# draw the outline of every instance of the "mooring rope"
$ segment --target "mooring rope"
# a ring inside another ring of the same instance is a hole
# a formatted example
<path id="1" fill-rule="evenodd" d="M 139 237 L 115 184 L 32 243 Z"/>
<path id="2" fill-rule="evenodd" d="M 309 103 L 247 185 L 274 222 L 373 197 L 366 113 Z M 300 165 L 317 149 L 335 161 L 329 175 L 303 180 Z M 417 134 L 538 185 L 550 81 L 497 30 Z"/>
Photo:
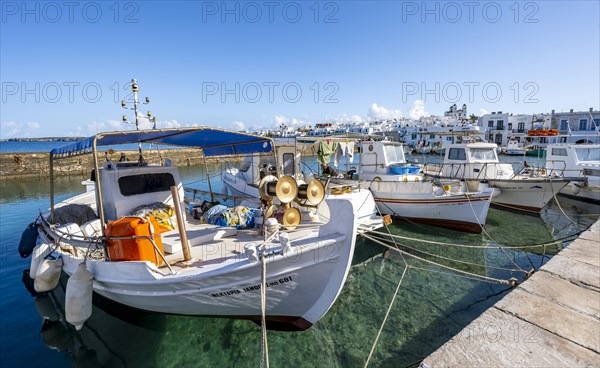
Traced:
<path id="1" fill-rule="evenodd" d="M 473 245 L 452 243 L 448 243 L 436 241 L 414 238 L 407 237 L 395 234 L 389 234 L 391 237 L 405 240 L 414 241 L 431 244 L 442 245 L 466 248 L 472 248 L 493 249 L 497 248 L 501 246 L 507 249 L 511 249 L 534 248 L 547 246 L 560 244 L 566 241 L 572 240 L 580 235 L 584 231 L 588 229 L 586 228 L 579 232 L 565 237 L 548 242 L 537 244 L 513 245 L 501 245 L 497 242 L 495 246 L 487 245 Z M 388 234 L 374 230 L 370 232 L 372 233 L 384 235 L 388 235 Z"/>
<path id="2" fill-rule="evenodd" d="M 268 339 L 267 341 L 266 313 L 266 261 L 264 255 L 260 257 L 261 261 L 261 332 L 262 336 L 261 351 L 261 360 L 260 367 L 264 368 L 266 362 L 266 368 L 269 368 Z"/>
<path id="3" fill-rule="evenodd" d="M 393 250 L 395 250 L 410 257 L 415 258 L 424 262 L 438 266 L 456 272 L 472 276 L 473 277 L 491 281 L 499 284 L 503 284 L 511 286 L 516 286 L 518 281 L 513 279 L 509 280 L 498 279 L 487 276 L 480 275 L 457 269 L 447 266 L 440 264 L 434 262 L 407 252 L 403 251 L 398 248 L 395 248 L 385 243 L 366 234 L 362 234 L 362 236 L 374 242 Z"/>
<path id="4" fill-rule="evenodd" d="M 388 317 L 393 305 L 399 291 L 405 275 L 410 266 L 406 264 L 404 270 L 398 283 L 392 298 L 380 327 L 373 343 L 371 349 L 364 366 L 365 368 L 368 367 L 370 361 L 382 332 L 385 325 L 387 321 Z"/>
<path id="5" fill-rule="evenodd" d="M 474 266 L 483 267 L 500 270 L 504 271 L 517 272 L 521 272 L 527 274 L 527 271 L 520 269 L 512 269 L 506 268 L 487 265 L 480 264 L 464 261 L 459 260 L 428 252 L 402 244 L 403 247 L 408 249 L 413 250 L 426 255 L 446 260 L 467 265 Z M 376 237 L 374 238 L 382 241 L 384 241 L 387 239 L 380 237 Z"/>
<path id="6" fill-rule="evenodd" d="M 474 215 L 476 220 L 480 226 L 482 230 L 483 233 L 493 242 L 497 244 L 499 244 L 498 242 L 494 240 L 491 235 L 487 232 L 483 224 L 480 223 L 476 213 L 472 205 L 470 198 L 467 195 L 467 199 L 473 214 Z M 510 262 L 522 272 L 527 273 L 527 271 L 523 270 L 508 254 L 502 246 L 499 246 L 499 248 Z M 490 200 L 491 202 L 491 197 Z"/>

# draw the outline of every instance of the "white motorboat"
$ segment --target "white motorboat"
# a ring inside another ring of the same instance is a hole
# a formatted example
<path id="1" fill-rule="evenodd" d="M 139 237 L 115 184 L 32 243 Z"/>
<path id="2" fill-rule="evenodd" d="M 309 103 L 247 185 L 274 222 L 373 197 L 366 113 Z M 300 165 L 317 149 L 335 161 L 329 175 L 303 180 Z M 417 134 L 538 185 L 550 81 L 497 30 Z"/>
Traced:
<path id="1" fill-rule="evenodd" d="M 569 177 L 577 177 L 584 178 L 585 182 L 570 182 L 566 187 L 561 190 L 560 194 L 594 202 L 600 202 L 600 144 L 578 144 L 556 143 L 558 144 L 548 144 L 545 168 L 548 171 L 556 172 Z"/>
<path id="2" fill-rule="evenodd" d="M 481 233 L 487 217 L 493 190 L 486 190 L 469 192 L 464 184 L 457 180 L 451 183 L 441 184 L 425 177 L 420 166 L 406 162 L 402 143 L 382 141 L 361 141 L 361 154 L 358 175 L 358 180 L 372 191 L 380 211 L 384 214 L 389 214 L 401 219 L 430 224 L 463 231 Z M 331 178 L 332 183 L 343 184 L 353 183 L 352 179 Z"/>
<path id="3" fill-rule="evenodd" d="M 139 309 L 163 313 L 261 319 L 261 308 L 265 307 L 266 319 L 272 328 L 306 329 L 318 321 L 334 303 L 344 284 L 352 259 L 357 228 L 355 203 L 344 196 L 328 198 L 315 209 L 316 217 L 304 217 L 294 229 L 282 227 L 275 221 L 265 235 L 254 229 L 236 229 L 201 223 L 177 209 L 183 206 L 183 188 L 176 168 L 168 165 L 151 165 L 144 162 L 141 151 L 139 161 L 114 163 L 110 161 L 99 164 L 97 147 L 144 142 L 195 147 L 206 157 L 271 152 L 273 143 L 267 138 L 211 128 L 172 129 L 100 133 L 79 142 L 53 150 L 50 155 L 52 163 L 63 158 L 92 153 L 95 159 L 94 175 L 95 189 L 54 204 L 53 176 L 51 172 L 51 209 L 37 219 L 39 236 L 35 262 L 50 258 L 62 259 L 62 270 L 71 277 L 83 262 L 93 276 L 93 291 L 117 302 Z M 157 203 L 175 209 L 178 230 L 172 230 L 155 225 L 153 218 L 129 217 L 136 206 Z M 266 266 L 266 302 L 261 304 L 261 265 Z M 138 226 L 141 232 L 117 232 L 117 224 L 126 221 L 128 229 Z M 31 275 L 39 278 L 39 272 Z"/>
<path id="4" fill-rule="evenodd" d="M 222 171 L 221 177 L 228 190 L 235 196 L 259 203 L 260 196 L 259 185 L 262 179 L 268 176 L 275 178 L 283 176 L 293 177 L 299 184 L 309 183 L 315 180 L 313 173 L 304 174 L 301 165 L 302 154 L 315 154 L 316 148 L 312 146 L 317 139 L 311 139 L 309 144 L 304 144 L 294 139 L 284 139 L 274 139 L 274 147 L 275 155 L 258 154 L 245 156 L 238 167 L 229 167 Z M 368 189 L 357 186 L 353 186 L 351 190 L 347 190 L 343 193 L 332 192 L 327 189 L 326 198 L 330 196 L 338 197 L 342 196 L 352 201 L 357 209 L 358 231 L 365 231 L 373 230 L 383 226 L 383 220 L 378 211 L 372 194 Z"/>
<path id="5" fill-rule="evenodd" d="M 502 151 L 505 155 L 522 156 L 524 156 L 526 152 L 526 149 L 521 146 L 520 146 L 518 141 L 512 138 L 508 141 L 507 145 Z"/>
<path id="6" fill-rule="evenodd" d="M 468 185 L 474 188 L 483 183 L 499 191 L 497 195 L 493 197 L 492 204 L 509 209 L 522 210 L 530 212 L 539 212 L 561 189 L 567 185 L 570 179 L 557 176 L 538 168 L 525 167 L 527 163 L 518 165 L 516 171 L 512 163 L 500 163 L 497 156 L 496 143 L 488 143 L 474 137 L 464 136 L 461 142 L 449 145 L 442 165 L 428 165 L 426 170 L 428 175 L 442 179 L 464 179 Z"/>

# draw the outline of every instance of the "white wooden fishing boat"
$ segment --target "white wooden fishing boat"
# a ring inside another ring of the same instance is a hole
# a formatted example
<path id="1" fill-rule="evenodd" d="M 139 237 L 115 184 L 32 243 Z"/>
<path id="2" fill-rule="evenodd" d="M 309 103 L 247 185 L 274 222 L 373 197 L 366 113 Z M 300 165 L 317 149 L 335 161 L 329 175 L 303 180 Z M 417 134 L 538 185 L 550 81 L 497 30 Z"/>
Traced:
<path id="1" fill-rule="evenodd" d="M 492 204 L 509 209 L 522 210 L 530 212 L 539 212 L 561 189 L 567 185 L 570 180 L 555 173 L 548 172 L 540 168 L 536 169 L 529 167 L 524 163 L 515 169 L 513 163 L 499 163 L 496 150 L 497 145 L 493 143 L 488 143 L 474 137 L 464 136 L 460 142 L 449 145 L 442 165 L 427 165 L 426 171 L 428 175 L 442 179 L 464 179 L 468 185 L 474 188 L 483 183 L 495 189 L 500 193 L 492 198 Z M 574 178 L 572 180 L 582 180 Z"/>
<path id="2" fill-rule="evenodd" d="M 573 197 L 587 201 L 600 202 L 600 144 L 577 144 L 557 143 L 548 145 L 545 167 L 547 171 L 564 172 L 564 176 L 585 178 L 585 182 L 572 181 L 560 191 L 560 194 Z"/>
<path id="3" fill-rule="evenodd" d="M 137 219 L 149 232 L 144 235 L 111 233 L 109 229 L 124 218 L 133 223 L 137 218 L 126 217 L 138 206 L 157 202 L 177 209 L 182 207 L 183 189 L 176 167 L 146 164 L 140 152 L 140 161 L 99 163 L 97 147 L 141 142 L 196 147 L 206 157 L 240 154 L 266 153 L 272 151 L 272 141 L 266 138 L 211 128 L 183 128 L 173 129 L 100 133 L 79 142 L 53 150 L 50 155 L 51 162 L 64 158 L 90 153 L 95 157 L 94 179 L 95 189 L 55 204 L 52 187 L 51 210 L 38 218 L 39 240 L 35 263 L 49 257 L 62 259 L 62 270 L 72 276 L 84 261 L 93 278 L 93 291 L 117 302 L 139 309 L 163 313 L 261 319 L 261 308 L 265 307 L 266 317 L 272 328 L 307 329 L 324 315 L 339 295 L 349 269 L 355 244 L 357 206 L 346 197 L 329 197 L 317 208 L 313 208 L 315 216 L 303 216 L 294 229 L 282 227 L 275 222 L 265 234 L 256 229 L 235 229 L 200 223 L 187 214 L 175 211 L 179 230 L 169 230 L 157 227 L 151 219 Z M 264 262 L 266 269 L 266 302 L 261 304 L 261 266 Z M 145 240 L 145 257 L 129 254 L 131 245 L 141 248 L 140 240 Z"/>
<path id="4" fill-rule="evenodd" d="M 362 141 L 358 178 L 362 186 L 368 187 L 372 192 L 381 213 L 393 215 L 398 218 L 415 222 L 425 223 L 457 230 L 477 233 L 481 233 L 487 217 L 493 190 L 486 190 L 469 192 L 464 184 L 457 180 L 451 183 L 441 184 L 425 177 L 419 165 L 407 163 L 401 143 L 385 141 Z M 332 183 L 343 185 L 356 181 L 348 178 L 343 179 L 332 178 Z"/>

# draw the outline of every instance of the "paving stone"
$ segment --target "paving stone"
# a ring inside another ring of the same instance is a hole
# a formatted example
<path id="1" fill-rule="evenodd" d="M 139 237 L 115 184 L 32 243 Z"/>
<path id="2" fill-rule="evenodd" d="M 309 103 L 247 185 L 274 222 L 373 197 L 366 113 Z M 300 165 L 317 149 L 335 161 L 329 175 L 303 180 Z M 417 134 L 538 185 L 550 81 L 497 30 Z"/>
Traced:
<path id="1" fill-rule="evenodd" d="M 555 256 L 545 265 L 540 268 L 542 270 L 553 273 L 563 278 L 567 279 L 576 284 L 583 284 L 597 291 L 600 291 L 600 268 L 586 263 L 577 261 L 561 255 L 562 252 Z"/>
<path id="2" fill-rule="evenodd" d="M 580 312 L 596 318 L 600 319 L 600 292 L 598 292 L 572 284 L 571 282 L 548 272 L 543 271 L 539 271 L 532 276 L 524 283 L 518 287 L 530 293 L 538 295 L 552 302 Z"/>
<path id="3" fill-rule="evenodd" d="M 530 293 L 518 287 L 507 295 L 495 305 L 496 308 L 508 312 L 541 328 L 549 331 L 594 351 L 600 352 L 600 320 L 554 303 L 542 297 Z M 594 291 L 588 290 L 589 293 L 598 294 Z M 572 285 L 573 289 L 578 286 Z"/>
<path id="4" fill-rule="evenodd" d="M 530 323 L 492 307 L 457 335 L 424 360 L 421 366 L 430 368 L 445 367 L 511 367 L 600 367 L 600 355 L 592 351 L 554 334 L 544 330 Z"/>

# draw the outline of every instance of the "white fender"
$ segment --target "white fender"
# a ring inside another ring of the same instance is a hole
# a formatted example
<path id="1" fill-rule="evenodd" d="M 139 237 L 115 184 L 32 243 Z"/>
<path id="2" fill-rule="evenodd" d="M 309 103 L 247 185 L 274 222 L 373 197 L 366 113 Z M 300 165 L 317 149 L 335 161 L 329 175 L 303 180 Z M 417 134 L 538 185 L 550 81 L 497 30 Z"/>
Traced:
<path id="1" fill-rule="evenodd" d="M 42 260 L 37 270 L 34 284 L 34 288 L 38 293 L 43 292 L 47 292 L 53 290 L 57 285 L 61 274 L 63 263 L 62 258 L 47 258 Z"/>
<path id="2" fill-rule="evenodd" d="M 80 263 L 75 273 L 72 274 L 67 283 L 65 305 L 65 313 L 67 322 L 75 326 L 76 330 L 80 330 L 87 319 L 91 316 L 92 310 L 93 276 L 91 272 L 87 270 L 85 263 Z"/>
<path id="3" fill-rule="evenodd" d="M 39 243 L 34 249 L 32 253 L 30 266 L 30 270 L 29 272 L 30 278 L 35 279 L 37 272 L 39 266 L 45 257 L 50 254 L 51 248 L 49 244 L 45 243 Z"/>

